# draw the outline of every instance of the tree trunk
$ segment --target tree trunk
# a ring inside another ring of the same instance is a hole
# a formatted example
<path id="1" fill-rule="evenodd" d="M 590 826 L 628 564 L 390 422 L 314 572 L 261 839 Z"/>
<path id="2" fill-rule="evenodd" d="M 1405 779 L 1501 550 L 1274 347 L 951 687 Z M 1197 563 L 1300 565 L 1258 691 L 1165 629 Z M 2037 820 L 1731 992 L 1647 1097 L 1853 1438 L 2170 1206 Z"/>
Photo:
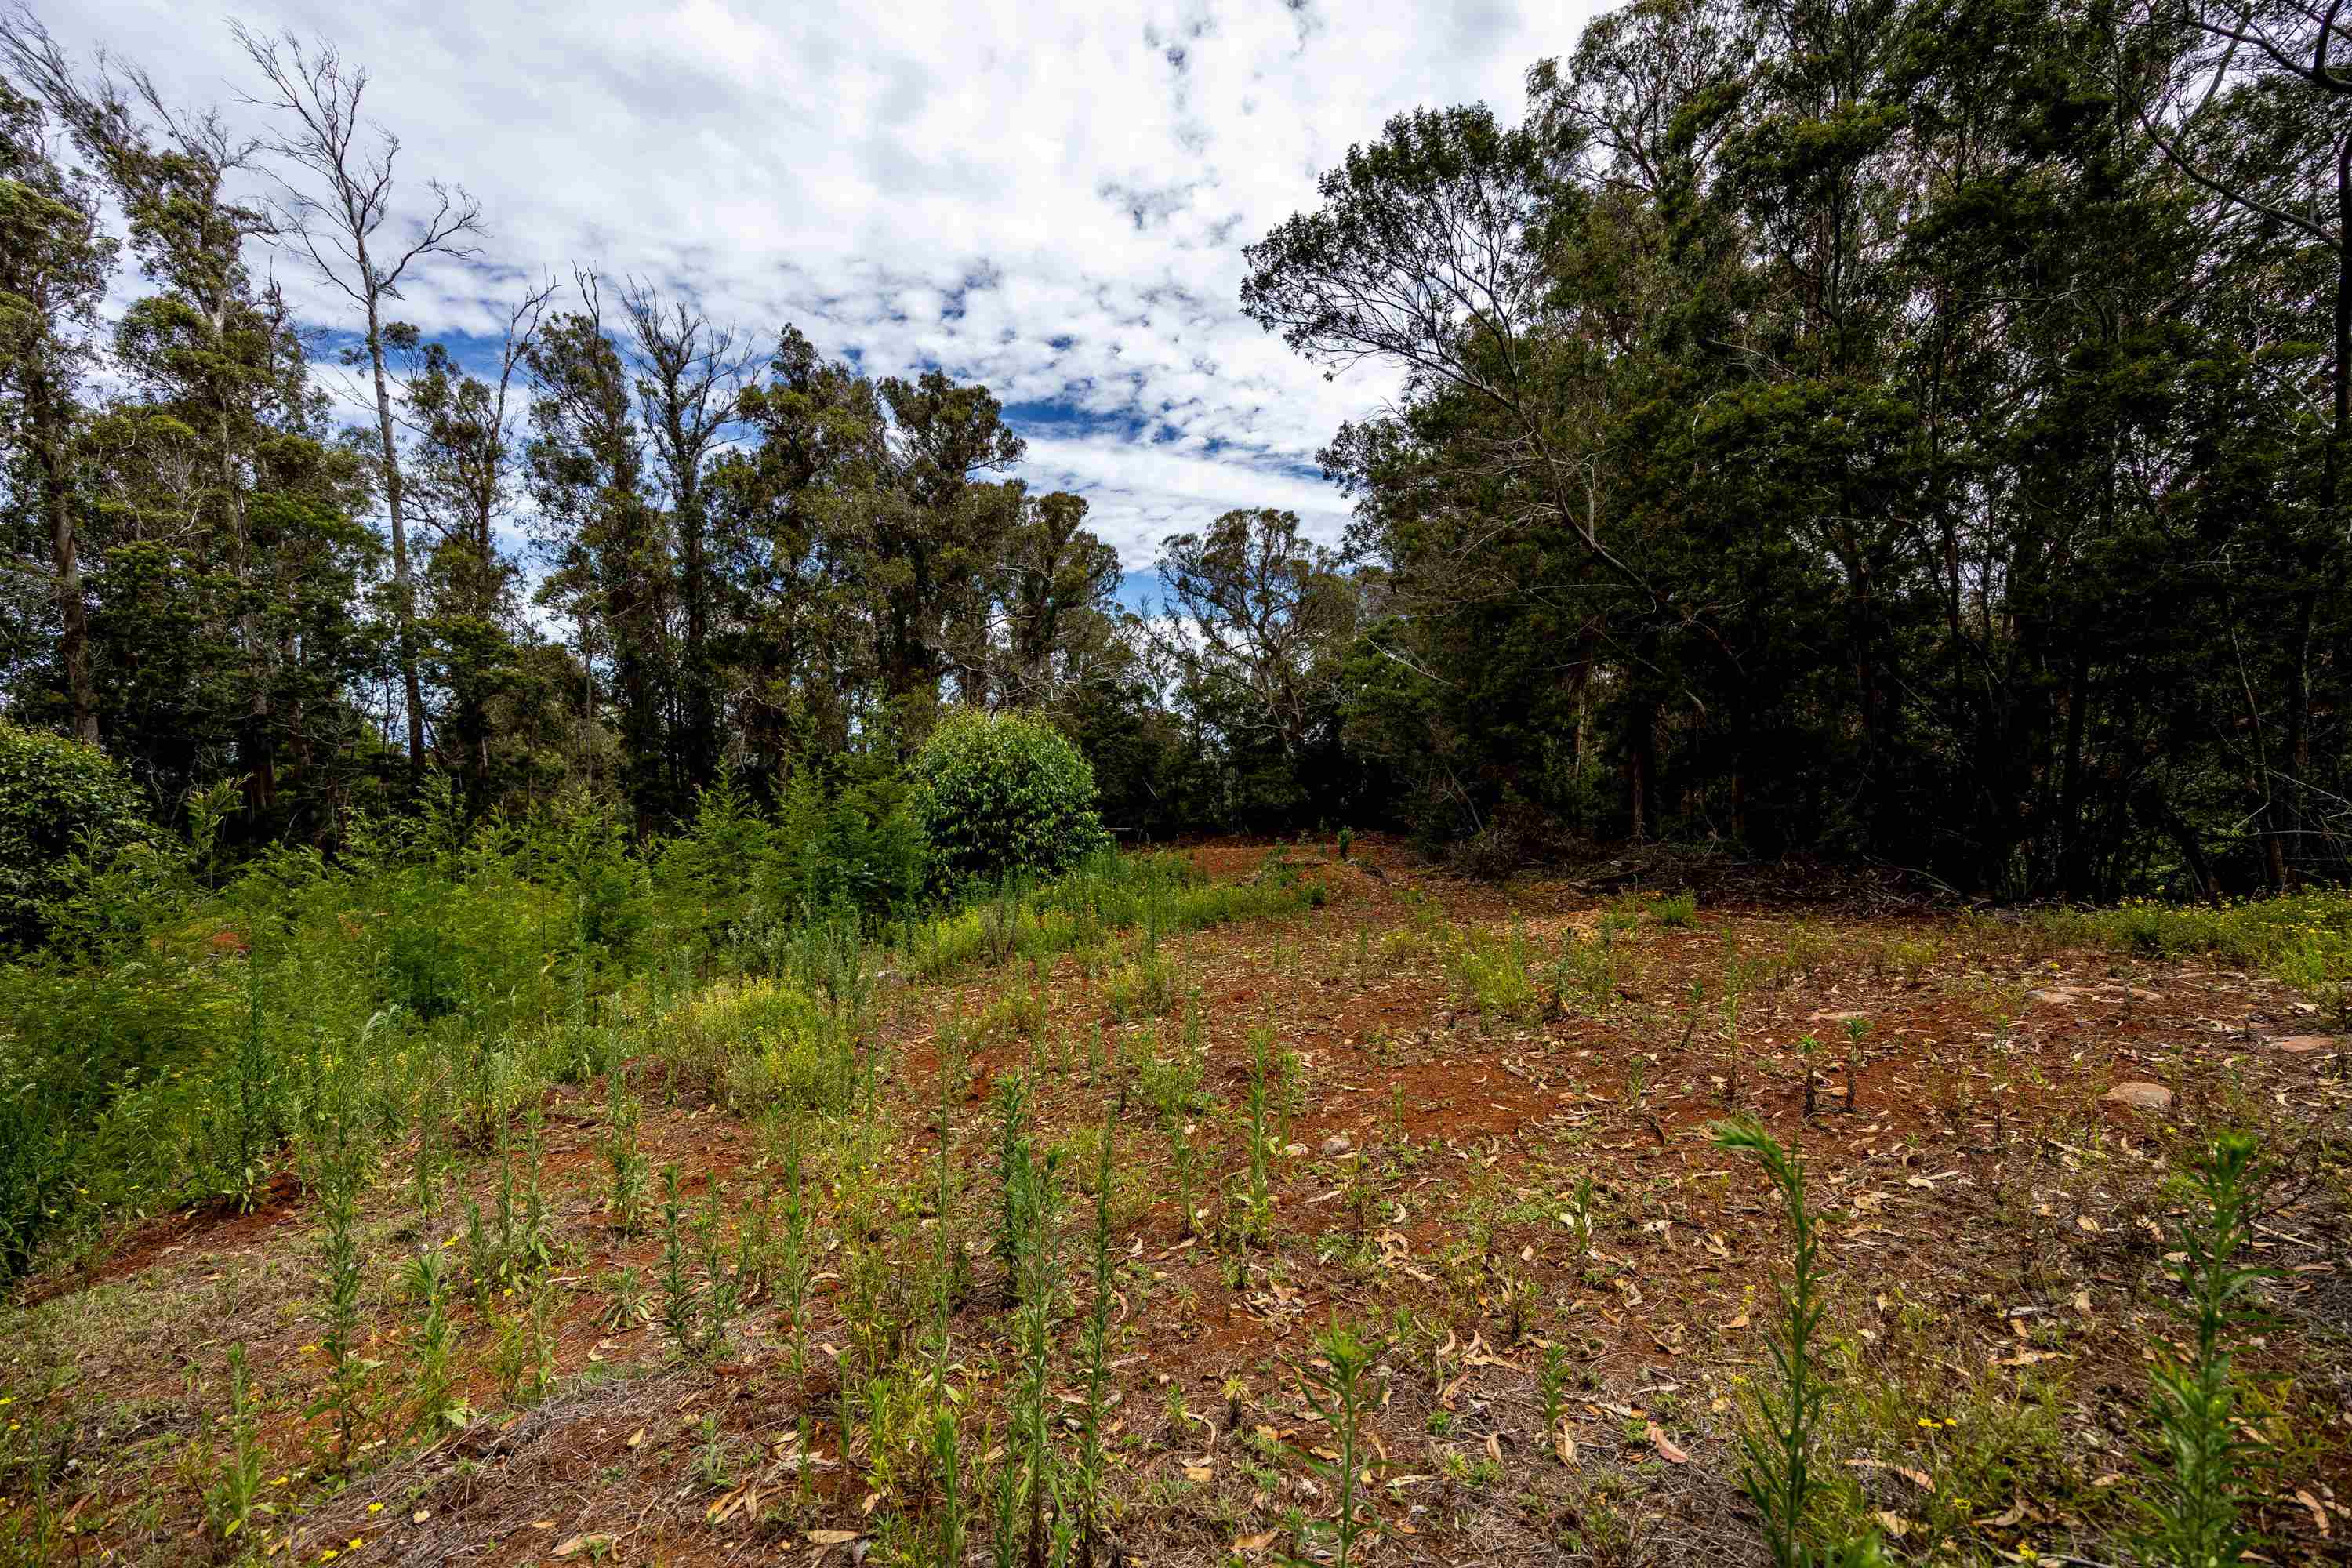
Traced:
<path id="1" fill-rule="evenodd" d="M 89 659 L 88 625 L 73 520 L 63 403 L 44 370 L 28 377 L 27 404 L 41 463 L 42 502 L 51 537 L 54 589 L 60 618 L 59 652 L 72 733 L 76 739 L 95 746 L 100 737 Z"/>
<path id="2" fill-rule="evenodd" d="M 412 784 L 423 770 L 425 759 L 425 722 L 414 629 L 414 598 L 405 531 L 404 501 L 383 344 L 378 295 L 363 241 L 358 247 L 358 263 L 366 285 L 367 322 L 366 342 L 372 370 L 392 549 L 397 648 L 403 685 Z"/>
<path id="3" fill-rule="evenodd" d="M 1635 844 L 1646 842 L 1648 805 L 1654 793 L 1655 749 L 1654 713 L 1648 702 L 1635 703 L 1629 721 L 1628 754 L 1630 801 L 1630 837 Z"/>

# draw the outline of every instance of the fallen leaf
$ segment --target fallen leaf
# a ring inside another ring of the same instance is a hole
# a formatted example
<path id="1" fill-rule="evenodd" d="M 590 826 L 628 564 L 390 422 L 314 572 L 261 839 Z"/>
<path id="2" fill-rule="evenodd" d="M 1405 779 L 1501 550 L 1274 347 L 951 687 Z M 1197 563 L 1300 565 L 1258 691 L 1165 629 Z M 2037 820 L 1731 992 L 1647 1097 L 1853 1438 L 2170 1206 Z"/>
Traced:
<path id="1" fill-rule="evenodd" d="M 558 1544 L 552 1551 L 551 1556 L 556 1559 L 563 1559 L 595 1546 L 611 1544 L 618 1538 L 610 1532 L 575 1535 Z"/>
<path id="2" fill-rule="evenodd" d="M 1569 1428 L 1567 1421 L 1563 1419 L 1554 1434 L 1554 1443 L 1555 1452 L 1562 1464 L 1572 1468 L 1576 1466 L 1577 1445 Z"/>
<path id="3" fill-rule="evenodd" d="M 1874 1511 L 1874 1517 L 1891 1537 L 1899 1539 L 1907 1534 L 1912 1528 L 1911 1521 L 1900 1515 L 1885 1510 Z"/>
<path id="4" fill-rule="evenodd" d="M 1268 1531 L 1256 1535 L 1238 1538 L 1233 1543 L 1232 1550 L 1236 1552 L 1252 1552 L 1264 1550 L 1276 1539 L 1277 1531 Z"/>
<path id="5" fill-rule="evenodd" d="M 725 1494 L 707 1510 L 707 1521 L 715 1525 L 722 1522 L 738 1511 L 745 1509 L 748 1502 L 755 1507 L 757 1495 L 755 1482 L 747 1481 Z"/>
<path id="6" fill-rule="evenodd" d="M 2309 1511 L 2321 1536 L 2327 1539 L 2332 1533 L 2330 1521 L 2325 1510 L 2318 1501 L 2307 1489 L 2298 1489 L 2294 1494 L 2295 1500 Z"/>
<path id="7" fill-rule="evenodd" d="M 860 1532 L 854 1531 L 834 1530 L 812 1530 L 806 1532 L 805 1541 L 809 1545 L 825 1547 L 848 1544 L 859 1539 Z"/>
<path id="8" fill-rule="evenodd" d="M 1658 1425 L 1653 1421 L 1647 1425 L 1647 1436 L 1659 1457 L 1669 1464 L 1681 1465 L 1687 1462 L 1688 1456 L 1671 1442 Z"/>

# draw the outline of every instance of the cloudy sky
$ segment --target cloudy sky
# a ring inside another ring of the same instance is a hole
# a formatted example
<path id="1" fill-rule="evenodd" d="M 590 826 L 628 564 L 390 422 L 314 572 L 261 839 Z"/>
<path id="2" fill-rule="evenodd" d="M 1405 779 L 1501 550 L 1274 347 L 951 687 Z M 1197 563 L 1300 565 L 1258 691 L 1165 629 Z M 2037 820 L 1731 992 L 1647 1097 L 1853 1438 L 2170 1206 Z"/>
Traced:
<path id="1" fill-rule="evenodd" d="M 936 366 L 993 387 L 1027 439 L 1032 486 L 1077 489 L 1131 569 L 1149 564 L 1157 537 L 1240 505 L 1286 506 L 1329 539 L 1345 524 L 1345 507 L 1312 461 L 1339 422 L 1379 405 L 1391 385 L 1376 370 L 1326 379 L 1240 315 L 1241 247 L 1313 199 L 1313 177 L 1402 108 L 1482 99 L 1516 118 L 1528 64 L 1570 48 L 1588 5 L 1486 0 L 1078 0 L 1076 4 L 795 0 L 637 8 L 601 1 L 362 5 L 300 0 L 235 13 L 251 26 L 328 37 L 373 74 L 367 104 L 403 140 L 402 172 L 460 182 L 483 201 L 492 230 L 482 266 L 441 268 L 409 289 L 401 313 L 437 335 L 487 332 L 524 279 L 581 263 L 694 295 L 713 317 L 767 342 L 784 321 L 877 374 Z M 229 107 L 256 83 L 225 25 L 179 0 L 37 0 L 37 15 L 71 48 L 103 45 L 151 68 L 168 93 Z M 321 325 L 343 324 L 326 294 L 310 292 Z"/>

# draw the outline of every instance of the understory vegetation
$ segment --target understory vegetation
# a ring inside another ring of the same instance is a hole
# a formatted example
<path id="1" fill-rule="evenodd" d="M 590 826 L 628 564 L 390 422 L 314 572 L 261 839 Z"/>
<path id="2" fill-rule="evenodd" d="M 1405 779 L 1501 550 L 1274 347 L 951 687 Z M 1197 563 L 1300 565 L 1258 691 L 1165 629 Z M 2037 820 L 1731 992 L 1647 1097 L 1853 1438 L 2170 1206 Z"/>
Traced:
<path id="1" fill-rule="evenodd" d="M 1400 1562 L 1508 1553 L 1591 1563 L 2016 1561 L 2030 1553 L 2179 1564 L 2315 1552 L 2345 1527 L 2344 1323 L 2346 1051 L 2296 978 L 2344 915 L 2318 898 L 2285 921 L 2225 910 L 2192 936 L 2142 942 L 2133 913 L 1882 924 L 1521 880 L 1506 893 L 1424 876 L 1391 842 L 1091 856 L 1059 878 L 965 886 L 874 911 L 785 900 L 839 846 L 740 810 L 719 793 L 687 833 L 641 854 L 613 819 L 576 808 L 462 834 L 390 837 L 348 864 L 268 857 L 208 887 L 188 861 L 94 889 L 68 944 L 4 970 L 12 1111 L 8 1267 L 22 1274 L 0 1374 L 0 1551 L 11 1561 L 404 1561 L 466 1550 L 690 1563 L 759 1547 L 896 1563 Z M 2166 1086 L 2159 1111 L 2108 1103 L 2123 1079 Z"/>

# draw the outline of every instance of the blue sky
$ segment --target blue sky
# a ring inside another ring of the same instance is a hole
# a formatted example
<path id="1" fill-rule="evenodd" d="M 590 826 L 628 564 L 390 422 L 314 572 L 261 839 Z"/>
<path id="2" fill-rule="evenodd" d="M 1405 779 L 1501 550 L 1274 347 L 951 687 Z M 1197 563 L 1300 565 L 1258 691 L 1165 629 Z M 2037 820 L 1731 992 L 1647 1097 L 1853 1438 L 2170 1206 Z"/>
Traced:
<path id="1" fill-rule="evenodd" d="M 1034 488 L 1076 489 L 1131 572 L 1149 567 L 1157 539 L 1240 506 L 1287 507 L 1327 542 L 1344 528 L 1347 508 L 1313 460 L 1339 422 L 1378 409 L 1395 384 L 1371 367 L 1327 379 L 1239 314 L 1242 247 L 1314 198 L 1313 177 L 1406 107 L 1483 99 L 1516 117 L 1528 65 L 1572 47 L 1585 5 L 1415 5 L 1382 0 L 1183 0 L 1171 4 L 800 0 L 787 5 L 393 4 L 369 8 L 294 0 L 236 13 L 251 26 L 328 37 L 373 73 L 367 107 L 403 141 L 397 169 L 413 196 L 429 175 L 462 184 L 482 200 L 492 231 L 478 262 L 434 268 L 406 290 L 399 314 L 449 340 L 489 332 L 528 279 L 584 265 L 688 296 L 761 344 L 792 321 L 826 354 L 850 354 L 875 374 L 937 367 L 994 387 L 1030 445 L 1023 475 Z M 162 0 L 50 0 L 36 9 L 69 48 L 106 47 L 151 69 L 167 93 L 257 125 L 253 77 L 223 21 Z M 348 307 L 281 256 L 272 263 L 305 319 L 323 329 L 349 328 Z"/>

